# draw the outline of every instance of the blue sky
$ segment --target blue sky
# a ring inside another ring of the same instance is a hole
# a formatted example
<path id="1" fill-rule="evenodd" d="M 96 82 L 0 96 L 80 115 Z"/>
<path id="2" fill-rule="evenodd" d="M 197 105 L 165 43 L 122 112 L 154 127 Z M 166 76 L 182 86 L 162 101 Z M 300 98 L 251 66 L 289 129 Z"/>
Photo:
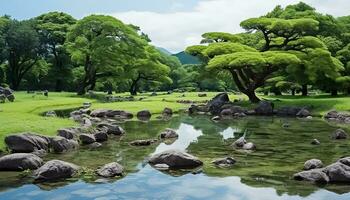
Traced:
<path id="1" fill-rule="evenodd" d="M 77 18 L 80 18 L 92 13 L 109 13 L 129 11 L 131 10 L 136 11 L 147 11 L 164 13 L 164 12 L 187 11 L 192 9 L 198 2 L 198 0 L 0 0 L 1 3 L 0 10 L 1 15 L 7 14 L 15 18 L 20 19 L 31 18 L 46 12 L 53 11 L 62 11 L 70 14 Z"/>
<path id="2" fill-rule="evenodd" d="M 154 45 L 165 48 L 174 53 L 184 50 L 187 46 L 191 45 L 198 44 L 201 39 L 201 34 L 212 31 L 218 31 L 236 33 L 244 31 L 239 26 L 240 22 L 248 18 L 261 16 L 272 10 L 277 5 L 287 6 L 285 5 L 298 3 L 301 0 L 0 0 L 0 15 L 8 14 L 17 19 L 25 19 L 37 16 L 50 11 L 60 11 L 68 13 L 78 19 L 93 13 L 111 15 L 121 20 L 126 23 L 130 23 L 139 26 L 146 33 L 150 36 Z M 339 16 L 350 15 L 350 0 L 302 0 L 316 8 L 319 12 L 331 14 L 335 16 Z"/>

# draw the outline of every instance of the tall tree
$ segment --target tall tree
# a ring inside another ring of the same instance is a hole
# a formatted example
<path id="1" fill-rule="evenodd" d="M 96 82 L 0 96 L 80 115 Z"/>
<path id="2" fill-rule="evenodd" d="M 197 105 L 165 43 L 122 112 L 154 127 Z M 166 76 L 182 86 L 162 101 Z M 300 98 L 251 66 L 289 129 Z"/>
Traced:
<path id="1" fill-rule="evenodd" d="M 6 48 L 5 48 L 8 65 L 7 69 L 8 73 L 7 77 L 9 82 L 12 89 L 16 90 L 18 89 L 23 78 L 37 63 L 41 58 L 41 50 L 39 41 L 39 37 L 33 26 L 33 21 L 30 20 L 26 21 L 21 21 L 11 20 L 7 28 L 5 36 Z"/>
<path id="2" fill-rule="evenodd" d="M 91 15 L 80 20 L 75 24 L 69 32 L 67 37 L 66 46 L 72 58 L 71 59 L 83 67 L 84 74 L 80 81 L 78 88 L 78 94 L 84 94 L 88 88 L 90 90 L 94 89 L 97 80 L 104 77 L 117 76 L 122 72 L 124 66 L 128 60 L 143 54 L 145 42 L 132 27 L 124 24 L 116 18 L 110 16 L 96 15 Z"/>
<path id="3" fill-rule="evenodd" d="M 323 73 L 330 77 L 336 77 L 342 68 L 341 64 L 337 59 L 333 58 L 320 40 L 314 37 L 307 36 L 318 28 L 318 22 L 311 19 L 291 19 L 289 20 L 274 18 L 259 17 L 246 20 L 241 23 L 241 26 L 249 32 L 260 32 L 263 36 L 264 42 L 261 48 L 257 49 L 235 42 L 222 42 L 212 43 L 206 46 L 202 45 L 189 47 L 187 51 L 193 55 L 199 55 L 209 61 L 207 69 L 225 70 L 231 73 L 233 79 L 238 89 L 249 97 L 250 101 L 257 102 L 260 100 L 255 93 L 256 89 L 265 85 L 266 80 L 271 78 L 281 71 L 286 70 L 290 72 L 302 70 L 312 78 L 316 78 L 318 74 Z"/>
<path id="4" fill-rule="evenodd" d="M 71 72 L 72 66 L 70 62 L 70 58 L 63 45 L 66 39 L 67 34 L 69 29 L 76 21 L 73 17 L 65 13 L 59 12 L 48 12 L 50 13 L 43 14 L 35 18 L 36 25 L 35 27 L 40 37 L 40 41 L 46 52 L 46 56 L 49 61 L 52 65 L 49 76 L 55 80 L 55 91 L 61 91 L 69 76 Z"/>

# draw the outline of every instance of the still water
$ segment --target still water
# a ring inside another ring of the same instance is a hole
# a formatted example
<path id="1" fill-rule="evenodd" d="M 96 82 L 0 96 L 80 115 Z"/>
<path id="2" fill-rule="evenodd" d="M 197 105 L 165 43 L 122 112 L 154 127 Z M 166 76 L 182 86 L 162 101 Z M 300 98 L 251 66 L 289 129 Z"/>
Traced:
<path id="1" fill-rule="evenodd" d="M 329 139 L 330 133 L 335 130 L 337 126 L 318 119 L 310 120 L 303 119 L 251 117 L 224 121 L 217 123 L 211 121 L 209 117 L 201 116 L 197 117 L 179 116 L 167 121 L 138 122 L 132 121 L 121 124 L 127 132 L 126 136 L 111 138 L 100 150 L 90 150 L 82 147 L 79 151 L 56 155 L 49 154 L 45 159 L 59 159 L 73 163 L 83 167 L 92 173 L 81 174 L 81 177 L 60 182 L 33 185 L 30 177 L 24 177 L 19 173 L 0 172 L 0 199 L 8 200 L 45 199 L 55 200 L 76 199 L 94 199 L 98 200 L 117 199 L 217 199 L 250 200 L 350 200 L 350 185 L 315 185 L 304 182 L 298 182 L 291 179 L 292 174 L 301 170 L 305 161 L 312 158 L 319 158 L 327 165 L 344 156 L 350 156 L 349 141 L 333 141 Z M 202 169 L 195 172 L 182 171 L 161 172 L 154 169 L 145 162 L 148 156 L 168 149 L 177 149 L 184 150 L 200 158 L 204 163 Z M 115 161 L 126 167 L 126 173 L 124 177 L 116 179 L 102 179 L 93 175 L 93 170 L 100 166 Z M 133 140 L 154 138 L 166 128 L 174 128 L 180 136 L 176 141 L 159 142 L 147 147 L 133 147 L 128 144 Z M 256 144 L 258 149 L 254 152 L 246 152 L 233 149 L 230 145 L 235 139 L 240 137 L 245 133 L 248 141 Z M 232 168 L 218 168 L 211 164 L 212 160 L 230 155 L 238 161 Z M 316 138 L 322 143 L 318 147 L 310 144 L 312 138 Z M 289 128 L 281 128 L 285 123 L 289 124 Z"/>

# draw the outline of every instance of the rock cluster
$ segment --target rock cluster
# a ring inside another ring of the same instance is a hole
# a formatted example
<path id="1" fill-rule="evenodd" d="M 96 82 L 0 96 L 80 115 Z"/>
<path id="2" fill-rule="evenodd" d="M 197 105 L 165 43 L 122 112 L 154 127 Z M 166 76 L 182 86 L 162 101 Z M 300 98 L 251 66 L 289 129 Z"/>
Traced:
<path id="1" fill-rule="evenodd" d="M 6 99 L 11 102 L 14 102 L 15 98 L 13 90 L 12 90 L 9 88 L 0 87 L 0 103 L 5 103 Z"/>
<path id="2" fill-rule="evenodd" d="M 350 114 L 346 113 L 342 113 L 334 110 L 329 112 L 323 117 L 327 120 L 332 121 L 333 121 L 341 123 L 350 123 Z"/>
<path id="3" fill-rule="evenodd" d="M 237 149 L 241 149 L 251 151 L 256 150 L 256 146 L 255 144 L 251 142 L 247 142 L 245 138 L 245 136 L 242 136 L 233 143 L 232 146 Z"/>

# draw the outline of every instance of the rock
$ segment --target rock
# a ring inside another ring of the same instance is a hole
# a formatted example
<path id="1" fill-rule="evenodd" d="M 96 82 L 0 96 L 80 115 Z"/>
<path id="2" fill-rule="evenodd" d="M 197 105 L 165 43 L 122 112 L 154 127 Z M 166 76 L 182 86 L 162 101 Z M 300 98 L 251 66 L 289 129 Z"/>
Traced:
<path id="1" fill-rule="evenodd" d="M 29 133 L 24 133 L 12 135 L 10 135 L 5 138 L 5 142 L 7 146 L 11 151 L 11 152 L 18 153 L 28 153 L 33 152 L 39 150 L 43 150 L 47 151 L 49 150 L 50 140 L 48 137 L 43 136 L 27 132 Z"/>
<path id="2" fill-rule="evenodd" d="M 103 142 L 108 140 L 108 134 L 104 131 L 100 131 L 96 133 L 95 132 L 94 136 L 97 142 Z"/>
<path id="3" fill-rule="evenodd" d="M 43 160 L 39 157 L 33 154 L 27 153 L 16 153 L 12 154 L 6 155 L 0 158 L 0 171 L 14 171 L 33 170 L 38 168 L 43 165 Z"/>
<path id="4" fill-rule="evenodd" d="M 103 166 L 96 171 L 96 173 L 100 176 L 107 178 L 118 176 L 122 176 L 124 169 L 120 164 L 116 162 L 112 162 L 112 163 L 107 164 Z"/>
<path id="5" fill-rule="evenodd" d="M 52 138 L 51 139 L 51 146 L 54 152 L 57 153 L 61 153 L 76 149 L 77 149 L 79 145 L 77 141 L 73 140 L 70 140 L 63 137 L 57 136 Z"/>
<path id="6" fill-rule="evenodd" d="M 212 163 L 220 167 L 229 167 L 233 166 L 236 162 L 236 160 L 234 158 L 230 157 L 225 157 L 227 158 L 222 158 L 212 161 Z"/>
<path id="7" fill-rule="evenodd" d="M 148 146 L 158 141 L 154 139 L 149 139 L 147 140 L 137 140 L 130 142 L 130 145 L 135 146 Z"/>
<path id="8" fill-rule="evenodd" d="M 100 148 L 101 146 L 102 148 L 102 144 L 98 142 L 93 142 L 95 143 L 92 143 L 86 146 L 90 149 L 93 150 Z"/>
<path id="9" fill-rule="evenodd" d="M 161 164 L 165 164 L 169 166 L 169 168 L 176 169 L 189 169 L 198 167 L 202 165 L 203 163 L 198 158 L 191 155 L 187 153 L 182 152 L 178 150 L 168 150 L 154 155 L 149 159 L 149 163 L 153 165 Z"/>
<path id="10" fill-rule="evenodd" d="M 6 100 L 6 96 L 4 94 L 0 94 L 0 103 L 5 103 Z"/>
<path id="11" fill-rule="evenodd" d="M 107 111 L 106 116 L 112 118 L 116 118 L 129 119 L 133 118 L 133 114 L 122 110 L 112 110 L 108 112 Z"/>
<path id="12" fill-rule="evenodd" d="M 290 126 L 290 124 L 288 123 L 284 123 L 283 125 L 282 123 L 282 128 L 289 128 Z"/>
<path id="13" fill-rule="evenodd" d="M 304 108 L 300 110 L 296 115 L 298 117 L 302 118 L 306 118 L 310 116 L 311 116 L 311 115 L 310 111 Z"/>
<path id="14" fill-rule="evenodd" d="M 255 150 L 256 150 L 256 145 L 253 143 L 249 142 L 249 143 L 244 144 L 242 148 L 242 149 L 247 150 L 252 150 L 250 151 Z"/>
<path id="15" fill-rule="evenodd" d="M 84 102 L 83 104 L 83 108 L 86 109 L 90 108 L 92 104 L 90 103 L 92 102 Z"/>
<path id="16" fill-rule="evenodd" d="M 233 113 L 234 114 L 231 109 L 225 109 L 220 112 L 220 116 L 228 118 L 226 117 L 233 117 Z"/>
<path id="17" fill-rule="evenodd" d="M 95 117 L 103 118 L 106 117 L 107 113 L 111 112 L 111 110 L 103 109 L 98 109 L 93 111 L 92 111 L 90 115 L 90 116 Z"/>
<path id="18" fill-rule="evenodd" d="M 85 127 L 91 127 L 92 125 L 92 123 L 90 119 L 88 118 L 83 118 L 82 121 L 82 125 Z"/>
<path id="19" fill-rule="evenodd" d="M 164 109 L 162 113 L 163 116 L 172 116 L 173 112 L 171 108 L 164 108 Z"/>
<path id="20" fill-rule="evenodd" d="M 61 128 L 63 129 L 59 129 L 57 132 L 57 136 L 59 136 L 63 137 L 67 139 L 75 139 L 77 137 L 78 133 L 75 131 L 78 131 L 74 128 Z"/>
<path id="21" fill-rule="evenodd" d="M 94 136 L 95 135 L 89 134 L 83 134 L 79 135 L 79 138 L 83 145 L 84 144 L 91 144 L 95 142 L 96 142 L 96 140 Z"/>
<path id="22" fill-rule="evenodd" d="M 57 115 L 55 111 L 49 111 L 47 112 L 46 112 L 45 116 L 48 117 L 57 117 Z"/>
<path id="23" fill-rule="evenodd" d="M 163 139 L 179 138 L 178 137 L 178 135 L 175 130 L 168 128 L 160 134 L 160 138 Z"/>
<path id="24" fill-rule="evenodd" d="M 293 177 L 295 180 L 302 181 L 309 181 L 311 182 L 324 184 L 329 182 L 330 181 L 328 176 L 320 169 L 312 169 L 314 170 L 305 171 L 294 174 Z"/>
<path id="25" fill-rule="evenodd" d="M 342 113 L 335 111 L 331 111 L 327 113 L 324 117 L 325 119 L 335 121 L 341 123 L 350 123 L 350 114 L 346 113 Z"/>
<path id="26" fill-rule="evenodd" d="M 323 166 L 323 164 L 321 160 L 317 159 L 313 159 L 306 161 L 304 164 L 304 170 L 309 170 L 313 169 L 322 168 Z"/>
<path id="27" fill-rule="evenodd" d="M 348 136 L 346 132 L 342 129 L 338 129 L 332 133 L 331 138 L 334 139 L 338 140 L 339 139 L 347 139 Z"/>
<path id="28" fill-rule="evenodd" d="M 139 111 L 137 114 L 137 118 L 140 120 L 148 120 L 150 119 L 152 114 L 151 115 L 150 111 L 146 110 L 142 110 L 143 111 Z"/>
<path id="29" fill-rule="evenodd" d="M 324 116 L 324 118 L 329 119 L 334 119 L 338 118 L 339 114 L 337 111 L 334 110 L 329 112 Z"/>
<path id="30" fill-rule="evenodd" d="M 230 102 L 227 93 L 221 93 L 217 95 L 214 98 L 208 102 L 207 106 L 209 110 L 209 111 L 212 115 L 216 115 L 220 114 L 221 110 L 221 107 L 226 104 Z"/>
<path id="31" fill-rule="evenodd" d="M 216 121 L 220 121 L 220 117 L 219 116 L 215 116 L 210 120 Z"/>
<path id="32" fill-rule="evenodd" d="M 202 93 L 198 94 L 198 97 L 207 97 L 207 94 L 205 93 Z"/>
<path id="33" fill-rule="evenodd" d="M 307 116 L 306 119 L 313 119 L 313 117 L 311 116 Z"/>
<path id="34" fill-rule="evenodd" d="M 105 130 L 107 134 L 117 135 L 119 135 L 117 136 L 122 135 L 126 133 L 124 129 L 121 127 L 117 125 L 115 125 L 104 123 L 102 123 L 97 125 L 98 128 L 101 128 Z"/>
<path id="35" fill-rule="evenodd" d="M 59 160 L 52 160 L 45 163 L 45 164 L 35 171 L 34 176 L 34 178 L 36 182 L 47 181 L 51 181 L 60 179 L 69 178 L 73 177 L 77 173 L 80 168 L 77 165 Z"/>
<path id="36" fill-rule="evenodd" d="M 234 117 L 245 117 L 248 116 L 244 113 L 234 113 Z"/>
<path id="37" fill-rule="evenodd" d="M 10 102 L 14 102 L 15 98 L 16 97 L 12 94 L 8 95 L 6 97 Z"/>
<path id="38" fill-rule="evenodd" d="M 287 107 L 282 107 L 277 110 L 276 114 L 279 116 L 293 116 L 293 117 L 297 116 L 297 115 L 302 109 L 303 108 L 295 107 L 291 107 L 285 106 Z"/>
<path id="39" fill-rule="evenodd" d="M 350 166 L 344 164 L 340 162 L 336 162 L 328 166 L 323 169 L 323 172 L 327 174 L 330 182 L 334 182 L 336 183 L 343 182 L 350 183 Z"/>
<path id="40" fill-rule="evenodd" d="M 320 144 L 319 140 L 315 139 L 313 139 L 311 143 L 313 145 L 320 145 Z"/>
<path id="41" fill-rule="evenodd" d="M 243 148 L 243 147 L 247 142 L 245 139 L 244 135 L 243 137 L 241 137 L 234 142 L 233 145 L 234 147 Z"/>
<path id="42" fill-rule="evenodd" d="M 260 115 L 271 115 L 275 112 L 273 111 L 274 109 L 274 104 L 272 102 L 266 101 L 260 101 L 257 108 L 255 108 L 255 114 Z"/>
<path id="43" fill-rule="evenodd" d="M 163 171 L 169 170 L 169 166 L 166 164 L 157 164 L 153 166 L 154 168 L 158 170 Z"/>
<path id="44" fill-rule="evenodd" d="M 237 114 L 240 113 L 238 114 L 244 113 L 244 115 L 247 111 L 247 110 L 239 106 L 236 106 L 232 104 L 226 104 L 222 106 L 221 109 L 223 110 L 227 109 L 232 110 L 230 111 L 234 114 L 232 115 Z"/>
<path id="45" fill-rule="evenodd" d="M 157 93 L 156 92 L 152 92 L 150 96 L 157 96 Z"/>

